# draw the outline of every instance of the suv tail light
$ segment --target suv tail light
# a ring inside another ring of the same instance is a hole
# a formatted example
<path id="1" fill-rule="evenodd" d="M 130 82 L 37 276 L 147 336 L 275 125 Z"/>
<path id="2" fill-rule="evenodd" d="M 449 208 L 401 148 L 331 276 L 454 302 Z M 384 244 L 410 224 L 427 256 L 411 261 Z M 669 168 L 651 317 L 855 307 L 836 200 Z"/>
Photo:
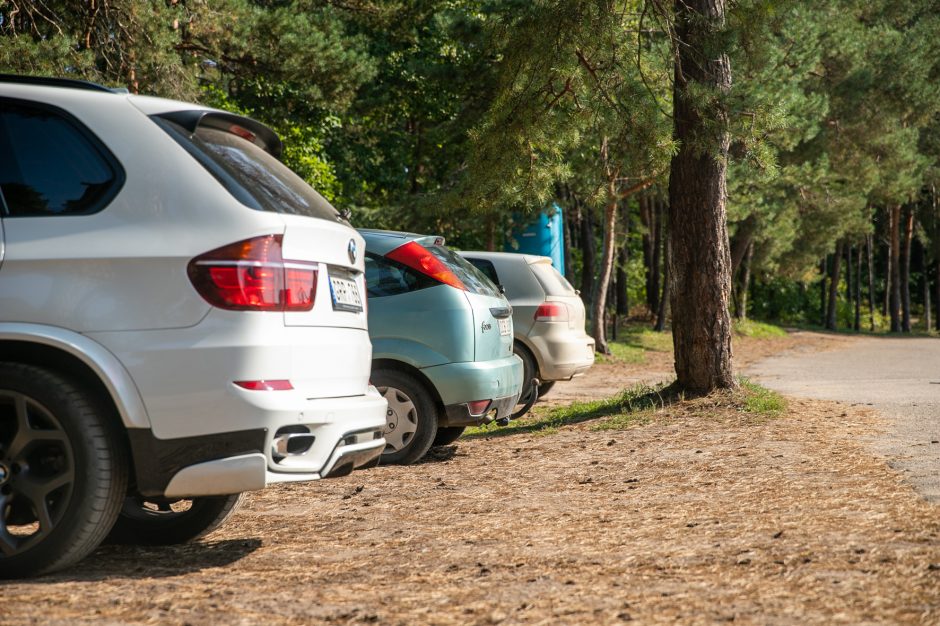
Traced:
<path id="1" fill-rule="evenodd" d="M 387 258 L 400 263 L 440 282 L 457 288 L 466 291 L 468 290 L 465 284 L 440 260 L 428 250 L 413 240 L 386 254 Z"/>
<path id="2" fill-rule="evenodd" d="M 200 295 L 213 306 L 229 310 L 277 311 L 309 311 L 313 308 L 317 281 L 317 265 L 309 263 L 286 261 L 281 256 L 283 235 L 267 235 L 241 241 L 208 252 L 197 257 L 190 262 L 187 269 L 190 280 Z"/>
<path id="3" fill-rule="evenodd" d="M 566 322 L 569 318 L 568 308 L 564 303 L 550 302 L 545 302 L 539 306 L 535 313 L 534 321 L 557 322 Z"/>

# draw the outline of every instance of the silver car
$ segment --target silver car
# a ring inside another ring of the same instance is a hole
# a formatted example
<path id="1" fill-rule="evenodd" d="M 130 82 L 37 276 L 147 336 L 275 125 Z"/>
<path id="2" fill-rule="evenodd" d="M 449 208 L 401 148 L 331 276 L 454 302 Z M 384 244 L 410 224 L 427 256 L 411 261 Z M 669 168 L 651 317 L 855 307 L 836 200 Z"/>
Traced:
<path id="1" fill-rule="evenodd" d="M 541 397 L 558 381 L 567 380 L 585 373 L 594 362 L 595 340 L 585 332 L 585 307 L 576 290 L 552 265 L 549 257 L 514 253 L 473 251 L 459 253 L 503 289 L 513 308 L 514 349 L 523 361 L 525 382 L 520 401 L 527 399 L 533 390 L 533 377 L 539 380 L 538 392 Z"/>

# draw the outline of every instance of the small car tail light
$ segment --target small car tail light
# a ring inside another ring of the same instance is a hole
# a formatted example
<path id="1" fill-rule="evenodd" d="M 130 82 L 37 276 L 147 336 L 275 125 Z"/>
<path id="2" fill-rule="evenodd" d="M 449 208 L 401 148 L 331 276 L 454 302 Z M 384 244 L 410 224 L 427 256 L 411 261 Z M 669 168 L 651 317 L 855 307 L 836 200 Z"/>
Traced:
<path id="1" fill-rule="evenodd" d="M 467 287 L 446 265 L 425 248 L 413 240 L 388 253 L 386 257 L 413 269 L 442 283 L 467 291 Z"/>
<path id="2" fill-rule="evenodd" d="M 278 311 L 309 311 L 313 308 L 317 281 L 317 268 L 315 264 L 296 262 L 285 262 L 281 254 L 283 235 L 266 235 L 238 242 L 211 251 L 197 257 L 190 262 L 187 269 L 190 280 L 201 296 L 213 306 L 229 310 Z"/>
<path id="3" fill-rule="evenodd" d="M 491 400 L 480 400 L 468 402 L 469 411 L 472 416 L 480 416 L 485 414 L 491 403 Z"/>
<path id="4" fill-rule="evenodd" d="M 545 302 L 539 306 L 535 313 L 534 317 L 535 321 L 559 322 L 568 321 L 569 317 L 568 308 L 564 303 L 550 302 Z"/>
<path id="5" fill-rule="evenodd" d="M 280 391 L 293 390 L 294 388 L 289 380 L 253 380 L 251 381 L 234 381 L 234 384 L 245 389 L 255 391 Z"/>

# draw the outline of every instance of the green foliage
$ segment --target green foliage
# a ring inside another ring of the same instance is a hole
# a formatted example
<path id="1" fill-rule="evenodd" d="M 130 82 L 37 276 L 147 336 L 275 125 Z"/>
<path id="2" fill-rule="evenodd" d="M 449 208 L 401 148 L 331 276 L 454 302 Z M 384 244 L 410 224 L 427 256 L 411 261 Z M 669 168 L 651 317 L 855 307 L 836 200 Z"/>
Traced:
<path id="1" fill-rule="evenodd" d="M 778 326 L 764 322 L 760 322 L 748 319 L 749 320 L 735 320 L 733 324 L 735 333 L 741 336 L 759 339 L 782 337 L 788 336 L 786 330 Z"/>

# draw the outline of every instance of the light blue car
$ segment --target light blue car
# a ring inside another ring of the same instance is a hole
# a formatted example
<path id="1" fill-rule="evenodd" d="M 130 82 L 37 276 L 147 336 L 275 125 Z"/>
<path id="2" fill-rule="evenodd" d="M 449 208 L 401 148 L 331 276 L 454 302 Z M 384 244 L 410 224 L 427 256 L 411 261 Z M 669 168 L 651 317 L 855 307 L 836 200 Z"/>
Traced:
<path id="1" fill-rule="evenodd" d="M 365 272 L 368 296 L 368 325 L 373 348 L 372 382 L 388 401 L 386 447 L 382 463 L 410 464 L 423 457 L 432 445 L 444 445 L 457 439 L 466 427 L 509 417 L 518 401 L 523 381 L 523 363 L 513 352 L 512 308 L 496 286 L 481 272 L 443 245 L 443 238 L 386 231 L 359 230 L 366 242 Z"/>

